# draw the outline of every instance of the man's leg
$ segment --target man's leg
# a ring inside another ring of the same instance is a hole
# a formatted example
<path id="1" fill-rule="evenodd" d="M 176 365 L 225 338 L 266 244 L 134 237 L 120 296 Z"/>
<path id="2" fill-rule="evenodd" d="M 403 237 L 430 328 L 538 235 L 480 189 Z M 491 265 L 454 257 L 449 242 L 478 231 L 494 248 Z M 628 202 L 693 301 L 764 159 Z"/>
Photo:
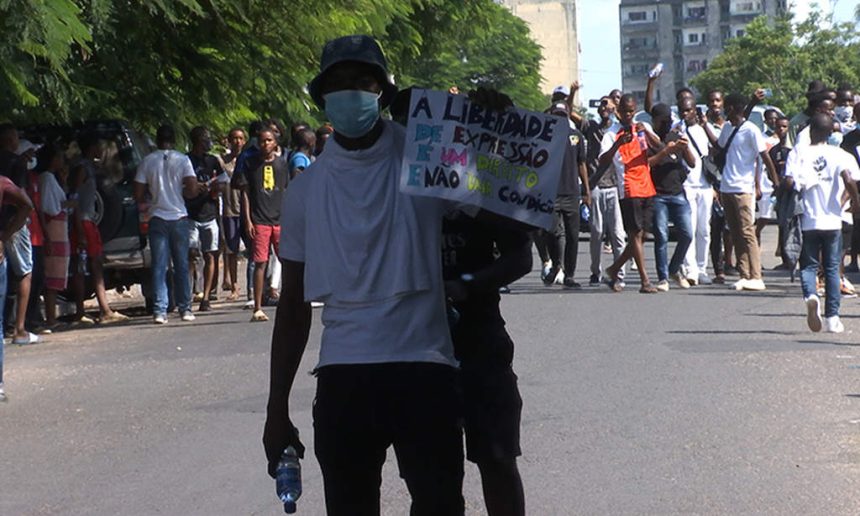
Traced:
<path id="1" fill-rule="evenodd" d="M 318 370 L 316 395 L 313 407 L 314 451 L 322 472 L 325 494 L 326 512 L 330 516 L 378 515 L 380 511 L 380 497 L 381 473 L 390 439 L 386 428 L 378 422 L 380 407 L 389 400 L 380 398 L 393 392 L 378 388 L 385 370 L 385 366 L 344 365 L 323 367 Z"/>
<path id="2" fill-rule="evenodd" d="M 152 217 L 149 223 L 149 230 L 148 234 L 151 252 L 152 268 L 152 287 L 154 296 L 153 303 L 153 313 L 154 317 L 166 316 L 168 304 L 168 290 L 166 282 L 167 269 L 170 258 L 170 249 L 168 244 L 169 234 L 166 221 L 157 217 Z"/>
<path id="3" fill-rule="evenodd" d="M 740 222 L 743 233 L 742 238 L 743 244 L 742 253 L 738 253 L 739 271 L 740 269 L 741 255 L 746 263 L 745 267 L 749 278 L 757 280 L 762 279 L 761 262 L 761 255 L 755 230 L 755 200 L 753 194 L 743 194 L 739 196 L 739 208 Z"/>
<path id="4" fill-rule="evenodd" d="M 31 289 L 33 264 L 32 247 L 29 229 L 25 226 L 16 232 L 10 240 L 11 249 L 7 249 L 6 255 L 13 255 L 16 262 L 20 279 L 16 298 L 15 311 L 15 339 L 29 339 L 29 333 L 25 328 L 27 308 L 29 301 Z"/>
<path id="5" fill-rule="evenodd" d="M 578 251 L 580 224 L 580 199 L 576 196 L 567 205 L 563 207 L 561 214 L 563 219 L 565 244 L 564 249 L 564 261 L 565 279 L 574 280 L 578 257 Z"/>
<path id="6" fill-rule="evenodd" d="M 589 246 L 591 262 L 591 275 L 599 280 L 602 273 L 601 261 L 602 253 L 602 242 L 604 234 L 604 225 L 605 195 L 604 190 L 595 187 L 592 191 L 592 197 Z"/>
<path id="7" fill-rule="evenodd" d="M 840 265 L 842 261 L 841 238 L 841 231 L 824 231 L 822 235 L 822 250 L 825 279 L 825 290 L 826 294 L 825 309 L 824 317 L 833 317 L 839 315 L 839 311 L 841 299 L 840 284 Z"/>
<path id="8" fill-rule="evenodd" d="M 655 262 L 658 282 L 668 280 L 669 269 L 668 264 L 668 239 L 669 201 L 668 196 L 659 195 L 654 198 L 654 225 L 653 229 Z M 640 264 L 637 260 L 637 268 Z"/>
<path id="9" fill-rule="evenodd" d="M 254 315 L 256 318 L 257 312 L 261 312 L 265 283 L 266 266 L 268 262 L 271 243 L 272 226 L 264 225 L 254 225 L 255 233 L 253 244 L 252 259 L 254 263 L 253 283 Z M 259 320 L 265 320 L 261 316 Z"/>
<path id="10" fill-rule="evenodd" d="M 729 230 L 732 243 L 735 249 L 737 260 L 736 266 L 741 279 L 750 279 L 749 273 L 747 254 L 745 247 L 744 229 L 742 223 L 740 210 L 741 208 L 740 194 L 722 193 L 721 198 Z M 728 255 L 725 260 L 728 261 Z"/>
<path id="11" fill-rule="evenodd" d="M 618 192 L 616 188 L 612 188 L 606 191 L 604 216 L 605 222 L 604 227 L 609 239 L 613 254 L 613 259 L 617 261 L 626 246 L 627 240 L 627 234 L 624 228 L 622 215 L 618 196 Z M 622 265 L 617 274 L 618 279 L 624 279 L 626 272 L 626 265 Z"/>
<path id="12" fill-rule="evenodd" d="M 191 312 L 191 284 L 188 268 L 189 237 L 191 230 L 191 220 L 186 217 L 175 221 L 168 222 L 169 234 L 169 245 L 174 267 L 173 274 L 175 303 L 181 316 Z"/>
<path id="13" fill-rule="evenodd" d="M 29 298 L 26 318 L 27 324 L 30 328 L 37 328 L 44 325 L 44 319 L 41 312 L 40 301 L 40 297 L 43 291 L 45 282 L 44 257 L 44 246 L 33 246 L 33 269 L 31 283 L 31 289 Z M 3 312 L 0 312 L 1 317 Z"/>
<path id="14" fill-rule="evenodd" d="M 677 241 L 672 257 L 668 266 L 668 271 L 670 275 L 681 273 L 681 267 L 691 244 L 693 236 L 691 218 L 691 210 L 690 205 L 687 200 L 685 194 L 682 193 L 669 199 L 669 216 L 675 226 Z"/>
<path id="15" fill-rule="evenodd" d="M 396 364 L 388 385 L 397 391 L 388 422 L 393 431 L 393 442 L 401 476 L 405 481 L 412 497 L 411 516 L 458 516 L 464 514 L 464 500 L 462 494 L 462 485 L 464 473 L 462 440 L 463 433 L 460 421 L 460 398 L 458 394 L 457 370 L 446 365 L 423 363 Z"/>
<path id="16" fill-rule="evenodd" d="M 543 235 L 543 242 L 545 243 L 549 257 L 552 262 L 552 267 L 548 276 L 544 279 L 544 283 L 548 285 L 552 284 L 563 266 L 562 248 L 561 241 L 564 236 L 564 231 L 560 208 L 556 204 L 553 214 L 553 229 L 549 231 L 545 231 L 541 230 Z"/>

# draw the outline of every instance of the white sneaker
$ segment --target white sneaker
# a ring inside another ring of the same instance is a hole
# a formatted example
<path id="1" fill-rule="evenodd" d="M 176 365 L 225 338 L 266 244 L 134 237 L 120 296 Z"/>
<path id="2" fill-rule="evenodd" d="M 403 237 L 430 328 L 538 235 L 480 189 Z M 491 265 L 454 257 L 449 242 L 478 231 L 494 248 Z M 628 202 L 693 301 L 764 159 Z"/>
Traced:
<path id="1" fill-rule="evenodd" d="M 0 402 L 4 402 L 8 401 L 8 398 L 6 394 L 4 389 L 3 384 L 0 384 Z"/>
<path id="2" fill-rule="evenodd" d="M 844 333 L 844 326 L 839 317 L 840 316 L 833 316 L 831 317 L 826 317 L 824 320 L 824 331 L 830 333 Z"/>
<path id="3" fill-rule="evenodd" d="M 820 313 L 820 298 L 816 295 L 811 295 L 804 300 L 807 308 L 807 323 L 810 330 L 814 332 L 819 332 L 822 328 L 822 321 Z"/>
<path id="4" fill-rule="evenodd" d="M 153 323 L 156 324 L 162 325 L 167 323 L 168 321 L 166 315 L 161 314 L 159 315 L 155 315 L 153 319 Z"/>
<path id="5" fill-rule="evenodd" d="M 668 292 L 670 288 L 669 283 L 667 280 L 660 280 L 656 285 L 656 289 L 661 292 Z"/>
<path id="6" fill-rule="evenodd" d="M 181 316 L 181 320 L 185 322 L 191 322 L 195 320 L 196 318 L 192 312 L 190 311 L 185 311 Z"/>
<path id="7" fill-rule="evenodd" d="M 324 303 L 315 301 L 312 301 L 311 303 L 311 307 L 314 308 L 320 308 L 324 307 Z"/>
<path id="8" fill-rule="evenodd" d="M 748 279 L 743 287 L 743 290 L 754 291 L 763 291 L 767 289 L 762 279 Z"/>
<path id="9" fill-rule="evenodd" d="M 685 289 L 689 289 L 691 285 L 690 284 L 686 277 L 685 277 L 679 273 L 671 274 L 670 278 L 677 283 L 680 288 Z"/>
<path id="10" fill-rule="evenodd" d="M 732 284 L 730 288 L 735 290 L 738 291 L 743 291 L 746 286 L 746 285 L 749 280 L 743 279 L 743 278 Z"/>

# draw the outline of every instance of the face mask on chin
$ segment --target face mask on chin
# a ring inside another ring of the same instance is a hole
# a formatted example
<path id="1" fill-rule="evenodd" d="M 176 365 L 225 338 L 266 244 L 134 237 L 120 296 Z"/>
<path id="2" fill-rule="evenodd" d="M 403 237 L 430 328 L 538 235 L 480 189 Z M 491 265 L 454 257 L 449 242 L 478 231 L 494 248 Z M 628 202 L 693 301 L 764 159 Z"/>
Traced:
<path id="1" fill-rule="evenodd" d="M 846 106 L 837 106 L 834 110 L 835 118 L 841 123 L 845 123 L 851 120 L 853 113 L 853 108 Z"/>
<path id="2" fill-rule="evenodd" d="M 827 143 L 830 145 L 839 147 L 842 143 L 843 139 L 843 134 L 837 131 L 832 133 L 828 138 Z"/>
<path id="3" fill-rule="evenodd" d="M 325 105 L 325 112 L 335 131 L 349 138 L 358 138 L 367 134 L 373 127 L 379 118 L 379 100 L 381 94 L 359 90 L 342 90 L 324 95 Z"/>

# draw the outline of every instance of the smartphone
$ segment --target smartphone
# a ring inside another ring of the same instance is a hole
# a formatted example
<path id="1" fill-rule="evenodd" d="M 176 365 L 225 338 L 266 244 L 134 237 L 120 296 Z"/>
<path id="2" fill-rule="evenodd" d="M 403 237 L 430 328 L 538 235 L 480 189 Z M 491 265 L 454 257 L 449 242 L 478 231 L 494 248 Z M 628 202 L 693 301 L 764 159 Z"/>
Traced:
<path id="1" fill-rule="evenodd" d="M 601 99 L 593 99 L 589 100 L 589 108 L 599 108 L 601 105 Z"/>
<path id="2" fill-rule="evenodd" d="M 767 88 L 765 89 L 764 90 L 764 94 L 765 98 L 772 98 L 773 96 L 773 94 L 772 89 L 768 88 Z"/>

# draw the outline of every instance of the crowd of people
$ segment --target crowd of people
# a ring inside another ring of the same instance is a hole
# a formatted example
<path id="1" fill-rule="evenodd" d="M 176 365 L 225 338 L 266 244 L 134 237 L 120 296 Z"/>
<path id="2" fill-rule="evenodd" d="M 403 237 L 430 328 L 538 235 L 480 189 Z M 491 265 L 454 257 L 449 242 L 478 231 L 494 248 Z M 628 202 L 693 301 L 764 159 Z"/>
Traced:
<path id="1" fill-rule="evenodd" d="M 747 119 L 767 93 L 759 89 L 751 96 L 707 92 L 707 110 L 697 108 L 695 93 L 686 87 L 677 91 L 675 109 L 650 99 L 659 74 L 650 77 L 643 118 L 635 96 L 614 90 L 599 100 L 598 119 L 586 120 L 575 106 L 578 85 L 556 88 L 548 114 L 566 119 L 569 131 L 551 231 L 537 229 L 482 210 L 471 210 L 439 198 L 409 196 L 398 190 L 405 135 L 398 111 L 409 105 L 410 90 L 397 91 L 378 43 L 366 36 L 347 36 L 325 44 L 318 76 L 307 86 L 310 96 L 331 122 L 315 131 L 303 123 L 286 129 L 275 119 L 228 131 L 219 154 L 206 126 L 191 129 L 187 154 L 176 150 L 177 134 L 169 124 L 156 132 L 157 149 L 142 159 L 134 178 L 136 201 L 146 210 L 152 262 L 154 324 L 166 324 L 173 304 L 181 320 L 194 321 L 194 311 L 212 311 L 221 267 L 227 300 L 239 300 L 238 264 L 242 245 L 248 254 L 246 294 L 253 322 L 267 321 L 266 304 L 277 303 L 272 340 L 270 389 L 263 440 L 271 476 L 288 446 L 304 457 L 304 448 L 290 419 L 289 394 L 309 336 L 312 303 L 324 304 L 314 417 L 315 453 L 321 466 L 328 514 L 378 514 L 380 475 L 387 448 L 393 445 L 413 502 L 412 514 L 463 514 L 463 458 L 478 464 L 489 515 L 524 514 L 525 501 L 518 467 L 521 400 L 512 366 L 514 349 L 499 308 L 500 292 L 531 271 L 533 242 L 543 263 L 542 282 L 575 289 L 580 224 L 589 224 L 590 285 L 624 291 L 630 260 L 639 276 L 639 292 L 650 294 L 737 279 L 730 287 L 739 292 L 763 291 L 760 234 L 767 221 L 778 220 L 780 268 L 793 272 L 799 261 L 808 325 L 814 331 L 843 332 L 838 315 L 841 294 L 854 292 L 841 270 L 845 255 L 852 258 L 847 270 L 857 270 L 860 157 L 854 93 L 845 87 L 834 92 L 818 80 L 810 84 L 807 109 L 790 120 L 773 108 L 764 113 L 765 132 Z M 65 148 L 51 143 L 38 148 L 21 141 L 14 126 L 0 125 L 0 234 L 6 259 L 0 260 L 0 314 L 6 289 L 18 292 L 8 318 L 14 344 L 30 344 L 58 328 L 57 295 L 71 286 L 77 302 L 72 324 L 112 323 L 127 318 L 110 308 L 105 291 L 102 247 L 95 216 L 98 139 L 86 132 L 77 138 L 80 157 L 70 162 Z M 496 91 L 470 92 L 473 102 L 503 111 L 511 101 Z M 93 281 L 100 314 L 93 321 L 84 311 L 85 282 Z M 652 282 L 645 260 L 647 234 L 653 235 L 656 281 Z M 670 222 L 677 242 L 669 257 Z M 612 252 L 612 264 L 601 263 L 605 252 Z M 390 106 L 394 121 L 380 116 Z M 2 350 L 0 346 L 0 397 L 2 392 Z"/>
<path id="2" fill-rule="evenodd" d="M 556 87 L 550 112 L 570 116 L 572 151 L 562 173 L 562 183 L 571 182 L 577 197 L 572 206 L 566 189 L 557 196 L 555 230 L 536 232 L 535 241 L 544 264 L 541 275 L 545 284 L 561 283 L 568 288 L 581 288 L 575 280 L 579 218 L 571 215 L 579 206 L 579 191 L 589 216 L 591 267 L 590 286 L 608 285 L 615 292 L 624 290 L 626 266 L 631 259 L 640 277 L 640 293 L 666 292 L 673 283 L 679 288 L 726 283 L 728 276 L 739 276 L 730 286 L 737 291 L 765 291 L 761 261 L 761 232 L 768 223 L 777 223 L 779 233 L 776 254 L 782 261 L 776 268 L 793 274 L 799 262 L 809 325 L 813 331 L 844 332 L 844 327 L 838 316 L 839 297 L 856 295 L 844 271 L 857 271 L 859 226 L 855 224 L 859 133 L 856 123 L 856 97 L 849 87 L 831 89 L 818 79 L 808 85 L 806 110 L 789 119 L 773 106 L 763 110 L 764 131 L 748 119 L 757 105 L 766 99 L 768 92 L 760 88 L 750 97 L 710 90 L 703 99 L 708 109 L 697 108 L 695 93 L 687 87 L 677 91 L 675 107 L 652 101 L 653 88 L 661 75 L 649 76 L 643 112 L 634 96 L 615 90 L 600 99 L 597 120 L 585 120 L 571 109 L 578 85 Z M 644 241 L 647 233 L 653 234 L 656 283 L 652 282 L 644 262 Z M 677 242 L 671 257 L 667 256 L 671 222 Z M 614 262 L 604 269 L 601 261 L 604 250 L 613 254 Z M 822 321 L 819 295 L 827 296 Z"/>

